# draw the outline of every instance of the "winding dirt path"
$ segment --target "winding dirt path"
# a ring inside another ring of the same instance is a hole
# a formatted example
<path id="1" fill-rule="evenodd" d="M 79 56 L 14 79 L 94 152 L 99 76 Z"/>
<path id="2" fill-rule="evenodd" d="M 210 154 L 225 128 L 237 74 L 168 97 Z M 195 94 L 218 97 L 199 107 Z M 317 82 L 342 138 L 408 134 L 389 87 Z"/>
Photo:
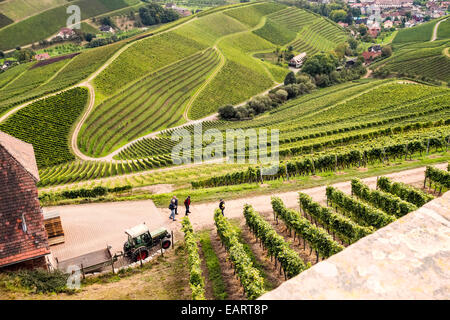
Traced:
<path id="1" fill-rule="evenodd" d="M 435 41 L 437 38 L 438 26 L 439 28 L 440 23 L 442 23 L 442 22 L 447 20 L 448 18 L 444 19 L 443 19 L 436 23 L 436 25 L 434 27 L 432 37 L 430 41 L 431 42 Z"/>

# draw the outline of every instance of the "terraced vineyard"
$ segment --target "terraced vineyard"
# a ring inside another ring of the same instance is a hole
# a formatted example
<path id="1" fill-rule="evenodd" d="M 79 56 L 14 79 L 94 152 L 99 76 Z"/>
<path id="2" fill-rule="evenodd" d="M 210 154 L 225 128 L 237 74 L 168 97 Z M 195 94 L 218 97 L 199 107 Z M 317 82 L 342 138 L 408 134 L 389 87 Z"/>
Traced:
<path id="1" fill-rule="evenodd" d="M 30 63 L 22 64 L 12 68 L 6 72 L 0 74 L 0 115 L 17 105 L 38 97 L 61 90 L 84 80 L 108 60 L 124 43 L 120 42 L 111 45 L 87 50 L 74 57 L 40 67 L 32 68 L 36 64 Z"/>
<path id="2" fill-rule="evenodd" d="M 450 58 L 444 52 L 450 45 L 449 39 L 417 44 L 406 45 L 396 50 L 394 55 L 388 60 L 383 62 L 380 68 L 388 71 L 402 75 L 412 75 L 426 78 L 435 79 L 447 82 L 450 81 Z M 373 68 L 375 68 L 382 63 L 373 65 Z"/>
<path id="3" fill-rule="evenodd" d="M 42 168 L 57 164 L 62 163 L 75 159 L 74 155 L 69 151 L 68 136 L 73 125 L 85 107 L 87 102 L 88 94 L 86 88 L 76 88 L 46 99 L 36 102 L 25 108 L 19 111 L 0 125 L 1 130 L 33 145 L 38 166 Z"/>
<path id="4" fill-rule="evenodd" d="M 280 153 L 282 157 L 306 157 L 313 152 L 318 156 L 327 153 L 343 154 L 343 159 L 354 151 L 370 149 L 374 156 L 374 161 L 380 161 L 377 155 L 381 148 L 391 146 L 393 154 L 388 157 L 399 157 L 395 150 L 404 148 L 405 144 L 420 140 L 421 147 L 431 137 L 441 142 L 432 143 L 433 148 L 442 148 L 445 137 L 449 134 L 447 125 L 450 113 L 449 96 L 449 89 L 415 84 L 400 84 L 387 79 L 379 81 L 363 81 L 343 84 L 339 86 L 322 89 L 288 103 L 268 117 L 264 116 L 242 123 L 230 123 L 219 121 L 204 122 L 203 130 L 214 128 L 221 130 L 233 128 L 282 128 L 280 134 Z M 170 133 L 175 130 L 170 130 L 158 138 L 141 140 L 116 155 L 120 162 L 77 162 L 61 165 L 42 172 L 42 186 L 76 182 L 94 178 L 108 177 L 172 165 L 171 150 L 175 143 L 170 140 Z M 411 145 L 407 154 L 410 156 L 419 154 L 423 149 L 414 149 Z M 390 102 L 379 107 L 380 95 Z M 447 122 L 437 122 L 432 125 L 426 123 L 440 118 Z M 194 125 L 185 128 L 193 133 Z M 302 118 L 301 124 L 294 119 Z M 405 157 L 403 150 L 400 154 Z"/>
<path id="5" fill-rule="evenodd" d="M 149 132 L 160 130 L 182 123 L 183 107 L 187 102 L 192 94 L 205 80 L 209 73 L 217 67 L 220 58 L 216 51 L 211 48 L 165 68 L 141 80 L 136 86 L 117 95 L 98 106 L 88 119 L 81 135 L 89 138 L 80 139 L 81 150 L 89 154 L 100 155 L 108 154 L 120 145 L 133 140 Z M 122 132 L 118 136 L 116 132 Z"/>
<path id="6" fill-rule="evenodd" d="M 333 50 L 338 44 L 345 41 L 347 36 L 343 29 L 336 24 L 322 17 L 300 9 L 294 8 L 286 8 L 268 16 L 268 23 L 262 28 L 254 32 L 268 40 L 280 45 L 285 45 L 289 42 L 296 52 L 306 52 L 311 55 L 321 51 L 325 52 Z"/>

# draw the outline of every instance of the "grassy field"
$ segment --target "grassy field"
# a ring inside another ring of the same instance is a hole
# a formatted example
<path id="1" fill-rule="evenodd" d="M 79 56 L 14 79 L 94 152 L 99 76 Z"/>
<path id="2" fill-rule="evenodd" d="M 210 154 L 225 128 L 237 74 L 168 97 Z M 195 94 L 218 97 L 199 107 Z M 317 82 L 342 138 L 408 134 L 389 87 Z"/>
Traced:
<path id="1" fill-rule="evenodd" d="M 449 39 L 450 37 L 450 20 L 448 17 L 445 21 L 441 22 L 438 28 L 437 37 L 437 39 L 441 40 L 444 39 Z"/>
<path id="2" fill-rule="evenodd" d="M 55 7 L 67 4 L 70 1 L 66 0 L 42 0 L 38 1 L 32 0 L 9 0 L 0 2 L 0 12 L 7 16 L 14 21 L 21 20 L 28 17 L 49 9 Z"/>
<path id="3" fill-rule="evenodd" d="M 65 10 L 69 4 L 56 7 L 43 12 L 14 24 L 12 24 L 4 28 L 0 29 L 0 50 L 5 50 L 33 43 L 47 38 L 58 32 L 60 28 L 66 26 L 68 16 Z M 70 5 L 77 5 L 80 7 L 82 20 L 107 12 L 133 5 L 138 3 L 138 0 L 78 0 L 70 2 Z"/>

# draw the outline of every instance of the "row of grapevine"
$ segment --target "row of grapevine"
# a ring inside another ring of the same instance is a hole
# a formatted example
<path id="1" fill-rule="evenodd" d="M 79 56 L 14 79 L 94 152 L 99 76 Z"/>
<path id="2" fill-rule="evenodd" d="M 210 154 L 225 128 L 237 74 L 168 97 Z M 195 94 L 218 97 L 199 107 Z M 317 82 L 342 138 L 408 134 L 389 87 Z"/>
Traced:
<path id="1" fill-rule="evenodd" d="M 348 215 L 359 224 L 367 226 L 372 226 L 378 229 L 379 228 L 383 227 L 396 220 L 396 218 L 359 200 L 351 197 L 339 190 L 329 185 L 326 189 L 327 202 L 341 209 L 343 213 Z"/>
<path id="2" fill-rule="evenodd" d="M 239 241 L 237 235 L 229 221 L 224 217 L 219 209 L 217 209 L 214 215 L 214 219 L 218 234 L 229 255 L 231 261 L 240 280 L 241 284 L 248 299 L 252 300 L 257 298 L 264 293 L 264 281 L 259 271 L 254 267 L 251 259 L 248 255 L 243 246 Z"/>
<path id="3" fill-rule="evenodd" d="M 382 176 L 377 179 L 377 189 L 397 196 L 401 199 L 413 204 L 419 207 L 423 206 L 424 204 L 434 199 L 434 197 L 415 188 L 406 184 L 399 182 L 392 182 L 389 178 Z"/>
<path id="4" fill-rule="evenodd" d="M 440 138 L 430 138 L 426 137 L 421 140 L 415 140 L 410 142 L 387 145 L 382 147 L 376 146 L 372 148 L 363 150 L 351 150 L 346 152 L 334 154 L 330 152 L 324 155 L 315 157 L 289 161 L 280 164 L 277 174 L 270 176 L 266 176 L 265 179 L 289 178 L 290 176 L 305 175 L 310 175 L 319 172 L 335 171 L 339 168 L 359 167 L 368 163 L 383 162 L 387 160 L 391 157 L 399 158 L 419 152 L 423 152 L 432 145 L 435 146 L 444 146 L 448 137 Z M 232 173 L 221 176 L 217 176 L 204 180 L 191 182 L 193 188 L 198 188 L 213 187 L 246 183 L 253 183 L 261 181 L 261 169 L 258 167 L 255 168 L 249 167 L 248 170 Z"/>
<path id="5" fill-rule="evenodd" d="M 303 238 L 304 242 L 308 242 L 310 248 L 315 250 L 317 258 L 320 256 L 327 258 L 343 250 L 343 246 L 334 241 L 330 235 L 323 229 L 314 225 L 308 220 L 300 215 L 297 211 L 287 209 L 281 199 L 277 197 L 272 197 L 272 207 L 276 216 L 282 219 L 288 228 L 293 230 L 299 237 Z"/>
<path id="6" fill-rule="evenodd" d="M 327 207 L 323 207 L 319 204 L 313 201 L 309 195 L 303 193 L 299 193 L 299 200 L 301 211 L 315 219 L 330 231 L 335 234 L 342 240 L 350 244 L 370 234 L 374 231 L 374 227 L 368 227 L 360 226 L 349 218 L 338 213 Z"/>
<path id="7" fill-rule="evenodd" d="M 255 211 L 250 205 L 245 205 L 243 213 L 248 226 L 256 238 L 260 239 L 269 256 L 275 258 L 275 264 L 278 260 L 280 264 L 280 273 L 281 269 L 284 271 L 285 277 L 290 278 L 298 274 L 308 268 L 308 267 L 302 260 L 294 250 L 290 248 L 289 244 L 285 241 L 283 237 L 278 234 L 267 221 L 262 218 L 260 214 Z"/>
<path id="8" fill-rule="evenodd" d="M 389 214 L 394 215 L 397 217 L 401 217 L 405 215 L 410 212 L 417 210 L 417 207 L 413 204 L 403 200 L 396 196 L 382 191 L 376 190 L 372 190 L 359 179 L 352 179 L 351 183 L 351 187 L 352 195 L 355 195 L 359 198 L 384 211 Z"/>
<path id="9" fill-rule="evenodd" d="M 427 166 L 425 174 L 424 187 L 427 181 L 427 180 L 431 183 L 435 184 L 441 188 L 450 189 L 450 173 L 443 170 L 441 170 L 431 166 Z"/>
<path id="10" fill-rule="evenodd" d="M 197 243 L 193 229 L 188 217 L 184 217 L 182 221 L 182 230 L 184 234 L 185 245 L 188 252 L 188 262 L 190 273 L 189 281 L 192 292 L 192 300 L 205 300 L 205 281 L 202 275 L 201 264 Z"/>

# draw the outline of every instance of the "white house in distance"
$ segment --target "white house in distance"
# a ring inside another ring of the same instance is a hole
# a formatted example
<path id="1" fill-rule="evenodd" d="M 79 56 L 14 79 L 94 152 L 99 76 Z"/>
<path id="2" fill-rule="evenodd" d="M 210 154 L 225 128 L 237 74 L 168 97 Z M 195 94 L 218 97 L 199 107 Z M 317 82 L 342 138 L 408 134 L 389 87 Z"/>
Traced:
<path id="1" fill-rule="evenodd" d="M 57 36 L 58 36 L 64 39 L 68 39 L 71 36 L 75 34 L 75 33 L 72 29 L 68 28 L 61 28 L 59 32 Z"/>
<path id="2" fill-rule="evenodd" d="M 306 57 L 306 52 L 304 52 L 294 57 L 290 60 L 289 65 L 294 67 L 296 68 L 300 68 L 302 65 Z"/>

